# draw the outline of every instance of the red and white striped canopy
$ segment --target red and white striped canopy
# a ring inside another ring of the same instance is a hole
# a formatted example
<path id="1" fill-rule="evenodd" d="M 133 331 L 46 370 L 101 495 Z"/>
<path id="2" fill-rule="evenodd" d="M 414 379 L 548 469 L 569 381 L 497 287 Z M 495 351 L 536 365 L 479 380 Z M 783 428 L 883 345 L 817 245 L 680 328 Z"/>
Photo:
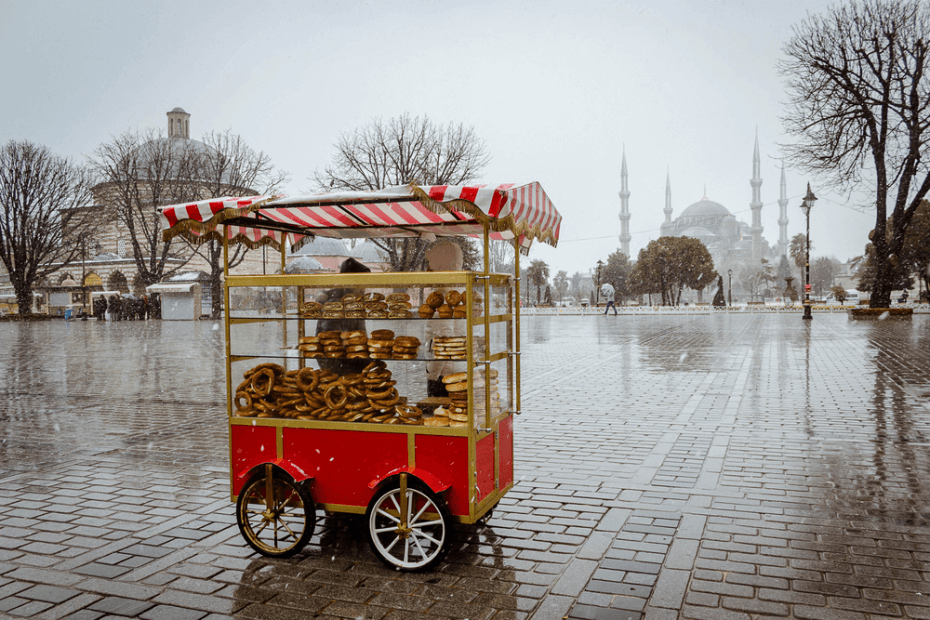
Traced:
<path id="1" fill-rule="evenodd" d="M 519 237 L 521 246 L 526 250 L 535 239 L 556 246 L 562 218 L 540 185 L 533 182 L 524 184 L 453 186 L 398 186 L 370 192 L 339 192 L 315 195 L 290 197 L 255 196 L 242 198 L 223 198 L 160 208 L 165 240 L 181 235 L 198 242 L 211 238 L 221 238 L 216 226 L 225 223 L 229 240 L 254 247 L 265 244 L 297 243 L 307 235 L 342 238 L 444 236 L 482 237 L 486 227 L 492 239 L 509 240 Z"/>

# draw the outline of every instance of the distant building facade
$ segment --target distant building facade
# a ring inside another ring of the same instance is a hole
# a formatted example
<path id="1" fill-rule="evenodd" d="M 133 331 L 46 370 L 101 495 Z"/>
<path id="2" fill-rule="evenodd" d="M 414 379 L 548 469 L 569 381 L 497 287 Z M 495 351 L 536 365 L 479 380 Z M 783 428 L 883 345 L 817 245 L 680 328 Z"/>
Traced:
<path id="1" fill-rule="evenodd" d="M 85 258 L 56 272 L 46 281 L 39 283 L 35 290 L 51 295 L 74 289 L 74 283 L 88 292 L 108 290 L 144 295 L 145 291 L 134 256 L 132 233 L 117 214 L 113 192 L 116 190 L 108 183 L 102 183 L 92 188 L 93 204 L 87 208 L 98 223 L 93 236 L 86 241 Z M 145 146 L 157 151 L 157 142 L 183 140 L 185 147 L 200 151 L 207 151 L 211 148 L 202 142 L 190 139 L 190 114 L 178 107 L 167 113 L 167 137 L 159 138 Z M 178 269 L 184 272 L 210 272 L 209 261 L 178 239 L 172 243 L 172 256 L 166 260 L 166 271 Z M 232 269 L 233 273 L 262 273 L 263 268 L 269 273 L 280 272 L 280 252 L 262 248 L 245 252 L 242 262 Z M 228 185 L 221 188 L 224 194 L 235 196 L 256 194 L 253 189 Z"/>

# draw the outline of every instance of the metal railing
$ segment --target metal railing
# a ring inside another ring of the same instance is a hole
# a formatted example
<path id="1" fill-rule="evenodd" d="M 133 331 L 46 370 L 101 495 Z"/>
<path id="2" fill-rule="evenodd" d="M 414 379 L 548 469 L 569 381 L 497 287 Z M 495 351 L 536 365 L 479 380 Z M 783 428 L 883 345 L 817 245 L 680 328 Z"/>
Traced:
<path id="1" fill-rule="evenodd" d="M 785 305 L 741 305 L 730 307 L 715 307 L 707 305 L 667 306 L 621 306 L 617 308 L 618 314 L 629 315 L 660 315 L 675 314 L 694 315 L 727 314 L 733 313 L 740 314 L 788 314 L 803 313 L 803 305 L 786 306 Z M 521 314 L 529 316 L 581 316 L 604 314 L 604 308 L 572 306 L 570 307 L 521 307 Z M 811 310 L 816 313 L 845 313 L 849 310 L 861 306 L 849 305 L 814 305 Z M 911 308 L 915 314 L 930 314 L 930 304 L 896 304 L 894 308 Z"/>

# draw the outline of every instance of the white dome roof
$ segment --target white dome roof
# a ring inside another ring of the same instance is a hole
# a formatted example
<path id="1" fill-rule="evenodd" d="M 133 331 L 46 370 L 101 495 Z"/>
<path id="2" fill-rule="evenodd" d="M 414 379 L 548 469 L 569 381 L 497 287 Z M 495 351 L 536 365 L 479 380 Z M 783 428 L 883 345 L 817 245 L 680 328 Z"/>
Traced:
<path id="1" fill-rule="evenodd" d="M 680 218 L 715 216 L 727 216 L 731 214 L 724 206 L 716 202 L 705 199 L 688 206 L 682 213 Z"/>
<path id="2" fill-rule="evenodd" d="M 344 242 L 338 239 L 316 236 L 315 238 L 304 243 L 302 247 L 293 256 L 326 256 L 349 257 L 349 252 Z"/>
<path id="3" fill-rule="evenodd" d="M 285 272 L 290 274 L 297 273 L 308 273 L 316 271 L 323 271 L 324 269 L 320 263 L 317 260 L 310 256 L 298 256 L 290 261 L 285 270 Z"/>
<path id="4" fill-rule="evenodd" d="M 683 232 L 680 236 L 684 236 L 694 238 L 701 238 L 716 237 L 716 235 L 711 231 L 705 228 L 701 227 L 690 227 Z"/>
<path id="5" fill-rule="evenodd" d="M 365 264 L 374 263 L 382 263 L 389 262 L 385 252 L 372 241 L 367 239 L 350 251 L 349 256 Z"/>

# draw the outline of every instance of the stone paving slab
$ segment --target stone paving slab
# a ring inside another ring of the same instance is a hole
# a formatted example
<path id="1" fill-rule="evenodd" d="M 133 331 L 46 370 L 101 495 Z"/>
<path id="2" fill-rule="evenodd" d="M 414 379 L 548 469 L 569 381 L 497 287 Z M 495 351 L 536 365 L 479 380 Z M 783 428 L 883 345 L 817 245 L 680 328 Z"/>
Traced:
<path id="1" fill-rule="evenodd" d="M 0 323 L 0 377 L 0 616 L 12 618 L 278 619 L 315 617 L 408 619 L 425 616 L 485 620 L 727 618 L 930 618 L 930 508 L 926 486 L 930 462 L 930 317 L 917 315 L 910 321 L 850 321 L 843 315 L 818 315 L 809 324 L 792 315 L 534 317 L 523 320 L 523 411 L 516 428 L 516 486 L 499 505 L 487 526 L 459 527 L 447 561 L 432 573 L 402 574 L 384 568 L 369 551 L 358 517 L 322 514 L 307 550 L 289 560 L 268 560 L 251 553 L 238 534 L 228 488 L 222 329 L 212 322 Z"/>

